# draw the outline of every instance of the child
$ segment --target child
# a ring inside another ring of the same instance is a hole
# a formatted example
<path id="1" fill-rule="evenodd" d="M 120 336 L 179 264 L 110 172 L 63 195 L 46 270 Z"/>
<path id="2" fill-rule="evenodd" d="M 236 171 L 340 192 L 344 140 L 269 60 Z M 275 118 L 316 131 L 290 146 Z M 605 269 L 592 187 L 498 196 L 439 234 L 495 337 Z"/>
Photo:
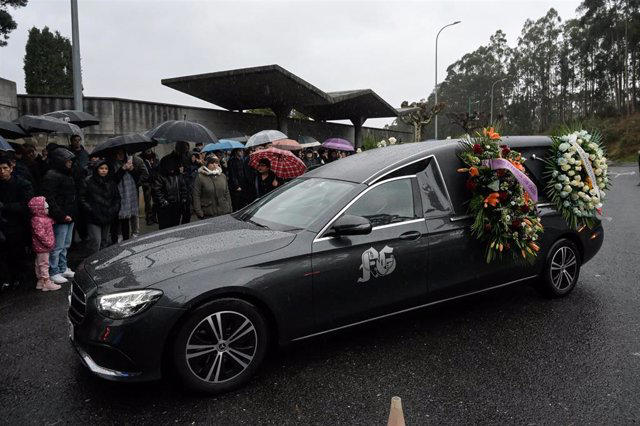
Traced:
<path id="1" fill-rule="evenodd" d="M 38 279 L 36 289 L 44 291 L 54 291 L 60 289 L 61 286 L 52 282 L 49 275 L 49 253 L 55 246 L 55 238 L 53 228 L 54 220 L 48 216 L 48 205 L 44 197 L 38 196 L 33 198 L 29 201 L 28 206 L 32 213 L 31 226 L 32 224 L 32 242 L 34 251 L 37 254 L 35 268 L 36 275 Z"/>

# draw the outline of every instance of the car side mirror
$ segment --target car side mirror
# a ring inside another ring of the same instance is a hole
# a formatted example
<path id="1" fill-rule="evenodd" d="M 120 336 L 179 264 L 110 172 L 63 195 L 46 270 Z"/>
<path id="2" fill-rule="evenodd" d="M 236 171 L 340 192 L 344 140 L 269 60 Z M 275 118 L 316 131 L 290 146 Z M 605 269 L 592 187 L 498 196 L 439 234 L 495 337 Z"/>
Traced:
<path id="1" fill-rule="evenodd" d="M 371 222 L 366 217 L 351 215 L 344 215 L 335 221 L 331 229 L 330 235 L 336 236 L 363 235 L 370 234 L 372 230 Z"/>

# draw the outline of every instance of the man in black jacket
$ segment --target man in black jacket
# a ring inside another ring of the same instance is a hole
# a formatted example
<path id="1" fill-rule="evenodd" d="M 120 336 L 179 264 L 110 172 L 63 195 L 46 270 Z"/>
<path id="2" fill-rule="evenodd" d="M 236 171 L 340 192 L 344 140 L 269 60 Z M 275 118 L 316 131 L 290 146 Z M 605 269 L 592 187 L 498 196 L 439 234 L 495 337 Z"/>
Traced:
<path id="1" fill-rule="evenodd" d="M 29 243 L 29 219 L 30 215 L 27 203 L 33 196 L 33 189 L 28 181 L 12 175 L 13 168 L 8 157 L 0 157 L 0 284 L 2 288 L 12 285 L 18 285 L 26 270 L 26 249 Z"/>
<path id="2" fill-rule="evenodd" d="M 229 188 L 232 200 L 233 210 L 236 211 L 244 207 L 250 203 L 255 199 L 255 173 L 244 157 L 244 152 L 240 149 L 234 149 L 228 162 Z"/>
<path id="3" fill-rule="evenodd" d="M 55 220 L 54 229 L 56 244 L 50 255 L 50 276 L 52 281 L 57 284 L 62 284 L 68 282 L 67 278 L 73 278 L 74 272 L 67 266 L 67 251 L 71 244 L 73 233 L 74 221 L 78 213 L 78 193 L 72 173 L 74 154 L 65 148 L 58 148 L 49 153 L 51 167 L 44 176 L 41 188 L 49 206 L 50 216 Z"/>
<path id="4" fill-rule="evenodd" d="M 189 198 L 187 194 L 186 182 L 181 176 L 180 170 L 182 167 L 178 160 L 175 156 L 165 156 L 160 162 L 158 173 L 154 177 L 151 190 L 154 204 L 157 206 L 157 212 L 159 229 L 163 229 L 179 225 L 184 207 Z"/>

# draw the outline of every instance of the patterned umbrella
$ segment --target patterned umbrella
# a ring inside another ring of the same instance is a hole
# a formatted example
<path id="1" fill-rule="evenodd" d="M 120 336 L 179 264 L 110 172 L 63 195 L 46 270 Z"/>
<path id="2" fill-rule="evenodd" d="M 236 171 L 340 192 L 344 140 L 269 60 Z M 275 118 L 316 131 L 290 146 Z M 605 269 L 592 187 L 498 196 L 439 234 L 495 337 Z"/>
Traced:
<path id="1" fill-rule="evenodd" d="M 331 149 L 343 151 L 355 151 L 353 145 L 348 141 L 344 139 L 340 138 L 332 138 L 325 140 L 321 145 L 326 148 Z"/>
<path id="2" fill-rule="evenodd" d="M 138 133 L 133 133 L 131 134 L 123 135 L 110 138 L 99 144 L 92 150 L 92 155 L 96 155 L 103 156 L 116 150 L 120 149 L 124 149 L 130 154 L 143 151 L 153 147 L 158 144 L 146 136 Z"/>
<path id="3" fill-rule="evenodd" d="M 263 158 L 268 158 L 271 164 L 271 169 L 278 178 L 289 179 L 297 177 L 303 174 L 306 170 L 305 164 L 291 152 L 271 147 L 271 148 L 260 150 L 255 152 L 250 155 L 249 165 L 254 168 L 257 168 L 259 160 Z"/>
<path id="4" fill-rule="evenodd" d="M 22 129 L 18 124 L 12 122 L 0 120 L 0 137 L 11 139 L 17 139 L 29 136 L 29 134 Z"/>
<path id="5" fill-rule="evenodd" d="M 162 123 L 153 129 L 144 132 L 146 136 L 157 141 L 162 144 L 166 144 L 181 141 L 193 143 L 202 143 L 205 145 L 211 143 L 215 143 L 219 140 L 209 129 L 199 123 L 183 120 L 170 120 Z"/>
<path id="6" fill-rule="evenodd" d="M 216 143 L 208 144 L 203 147 L 202 152 L 226 151 L 236 149 L 244 149 L 244 145 L 239 142 L 234 140 L 225 139 L 221 139 Z"/>
<path id="7" fill-rule="evenodd" d="M 275 142 L 275 141 L 289 138 L 285 134 L 277 130 L 263 130 L 251 136 L 247 142 L 245 146 L 248 148 Z"/>
<path id="8" fill-rule="evenodd" d="M 281 140 L 274 141 L 272 146 L 276 148 L 291 151 L 301 150 L 303 147 L 297 141 L 290 139 L 281 139 Z"/>
<path id="9" fill-rule="evenodd" d="M 76 125 L 81 128 L 99 124 L 100 122 L 96 117 L 90 114 L 83 111 L 73 110 L 61 110 L 43 114 L 46 116 L 57 118 L 62 120 Z"/>

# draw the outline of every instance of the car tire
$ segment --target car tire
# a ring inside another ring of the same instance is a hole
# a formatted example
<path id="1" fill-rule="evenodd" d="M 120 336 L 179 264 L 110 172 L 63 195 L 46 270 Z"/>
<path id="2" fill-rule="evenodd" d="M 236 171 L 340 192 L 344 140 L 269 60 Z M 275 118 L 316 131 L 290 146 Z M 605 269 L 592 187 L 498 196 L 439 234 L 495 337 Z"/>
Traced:
<path id="1" fill-rule="evenodd" d="M 225 298 L 210 302 L 194 310 L 182 325 L 176 335 L 173 346 L 173 361 L 176 373 L 186 389 L 213 394 L 226 392 L 241 386 L 250 380 L 264 359 L 268 343 L 268 329 L 266 321 L 257 308 L 244 300 L 232 298 Z"/>
<path id="2" fill-rule="evenodd" d="M 539 283 L 538 288 L 543 295 L 549 298 L 557 298 L 566 296 L 573 290 L 578 281 L 581 264 L 581 258 L 580 253 L 575 243 L 567 239 L 560 239 L 550 248 Z"/>

